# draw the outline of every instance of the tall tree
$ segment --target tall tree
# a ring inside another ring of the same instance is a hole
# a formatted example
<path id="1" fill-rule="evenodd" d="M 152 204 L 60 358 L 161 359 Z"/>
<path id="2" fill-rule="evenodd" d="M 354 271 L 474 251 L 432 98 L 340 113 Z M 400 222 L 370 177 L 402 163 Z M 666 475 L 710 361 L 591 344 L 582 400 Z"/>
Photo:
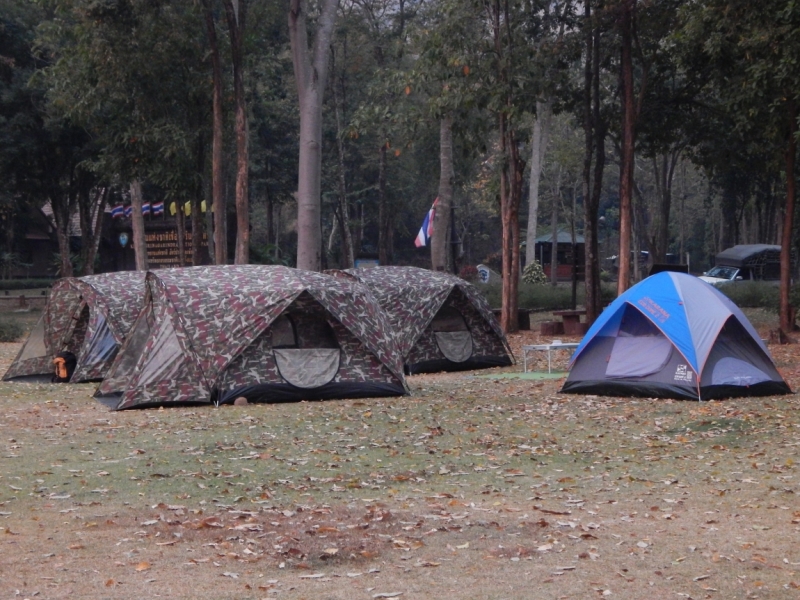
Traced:
<path id="1" fill-rule="evenodd" d="M 213 223 L 213 236 L 214 264 L 227 264 L 227 209 L 224 192 L 223 151 L 224 138 L 223 88 L 222 67 L 219 46 L 213 10 L 213 0 L 203 0 L 205 22 L 209 46 L 209 53 L 212 75 L 212 143 L 211 166 L 211 188 Z"/>
<path id="2" fill-rule="evenodd" d="M 453 198 L 454 173 L 453 158 L 453 122 L 452 115 L 447 114 L 440 120 L 440 155 L 439 159 L 440 171 L 438 201 L 434 216 L 433 236 L 431 242 L 431 263 L 434 271 L 446 271 L 448 266 L 452 240 L 450 238 L 450 226 Z"/>
<path id="3" fill-rule="evenodd" d="M 321 161 L 322 139 L 322 101 L 327 79 L 331 38 L 333 34 L 337 13 L 338 0 L 322 0 L 313 47 L 309 48 L 307 28 L 307 0 L 290 0 L 289 17 L 290 42 L 300 110 L 300 145 L 298 166 L 297 217 L 298 241 L 297 268 L 315 271 L 320 270 L 322 245 L 321 230 Z"/>
<path id="4" fill-rule="evenodd" d="M 634 18 L 637 0 L 621 0 L 618 7 L 618 24 L 621 42 L 620 59 L 620 81 L 622 90 L 621 143 L 619 195 L 620 199 L 620 247 L 619 252 L 618 295 L 627 290 L 631 282 L 631 252 L 633 177 L 635 142 L 636 107 L 634 101 L 633 47 L 634 27 Z"/>
<path id="5" fill-rule="evenodd" d="M 792 271 L 791 254 L 794 232 L 795 194 L 795 165 L 798 131 L 797 105 L 800 100 L 800 73 L 795 66 L 800 63 L 800 47 L 796 42 L 800 29 L 800 6 L 791 0 L 767 0 L 754 12 L 750 4 L 741 0 L 706 0 L 687 4 L 683 13 L 683 29 L 679 32 L 686 67 L 703 72 L 714 93 L 719 108 L 727 112 L 741 137 L 763 145 L 772 151 L 774 169 L 782 171 L 786 182 L 781 245 L 780 330 L 787 338 L 793 328 L 793 313 L 789 298 Z"/>
<path id="6" fill-rule="evenodd" d="M 250 231 L 249 206 L 249 143 L 248 120 L 244 82 L 243 47 L 243 40 L 246 22 L 247 6 L 246 0 L 224 0 L 231 46 L 231 57 L 233 72 L 235 112 L 235 130 L 237 162 L 235 197 L 237 228 L 235 256 L 234 260 L 235 264 L 247 264 L 249 260 Z"/>

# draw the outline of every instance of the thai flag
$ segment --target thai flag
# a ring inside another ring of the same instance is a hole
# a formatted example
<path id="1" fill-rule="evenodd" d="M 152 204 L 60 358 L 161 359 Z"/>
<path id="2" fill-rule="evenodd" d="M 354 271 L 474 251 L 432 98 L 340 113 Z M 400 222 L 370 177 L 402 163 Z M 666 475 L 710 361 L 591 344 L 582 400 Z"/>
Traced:
<path id="1" fill-rule="evenodd" d="M 113 206 L 111 209 L 111 217 L 115 219 L 120 218 L 124 216 L 124 206 L 121 204 L 120 204 Z"/>
<path id="2" fill-rule="evenodd" d="M 130 218 L 132 215 L 132 205 L 129 205 L 124 208 L 124 215 L 126 218 Z"/>
<path id="3" fill-rule="evenodd" d="M 415 241 L 415 247 L 423 247 L 427 246 L 433 233 L 433 229 L 436 206 L 438 202 L 438 197 L 434 200 L 433 204 L 426 215 Z"/>
<path id="4" fill-rule="evenodd" d="M 153 216 L 154 215 L 160 215 L 164 213 L 164 202 L 162 201 L 160 202 L 156 202 L 152 203 L 151 208 Z"/>
<path id="5" fill-rule="evenodd" d="M 151 209 L 151 206 L 149 202 L 144 202 L 142 205 L 142 214 L 143 216 L 149 214 Z"/>

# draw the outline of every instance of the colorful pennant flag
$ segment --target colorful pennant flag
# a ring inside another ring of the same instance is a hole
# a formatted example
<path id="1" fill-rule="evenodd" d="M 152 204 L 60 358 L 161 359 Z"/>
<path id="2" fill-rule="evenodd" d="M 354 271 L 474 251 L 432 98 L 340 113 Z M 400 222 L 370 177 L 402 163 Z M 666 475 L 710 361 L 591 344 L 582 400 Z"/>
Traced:
<path id="1" fill-rule="evenodd" d="M 144 202 L 142 205 L 142 216 L 147 215 L 149 214 L 151 210 L 151 206 L 149 202 Z"/>
<path id="2" fill-rule="evenodd" d="M 154 215 L 160 215 L 164 213 L 164 203 L 165 202 L 161 201 L 160 202 L 156 202 L 152 203 L 151 208 L 153 216 Z"/>
<path id="3" fill-rule="evenodd" d="M 124 216 L 129 219 L 132 215 L 133 208 L 132 205 L 129 205 L 124 208 Z"/>
<path id="4" fill-rule="evenodd" d="M 121 204 L 120 204 L 113 206 L 111 209 L 111 217 L 115 219 L 120 218 L 124 216 L 124 206 Z"/>

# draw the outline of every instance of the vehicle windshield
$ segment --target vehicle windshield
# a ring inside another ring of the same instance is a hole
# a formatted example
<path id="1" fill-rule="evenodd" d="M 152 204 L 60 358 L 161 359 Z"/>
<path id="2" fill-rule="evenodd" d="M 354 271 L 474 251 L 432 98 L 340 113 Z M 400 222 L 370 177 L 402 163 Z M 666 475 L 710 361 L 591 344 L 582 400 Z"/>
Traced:
<path id="1" fill-rule="evenodd" d="M 735 267 L 721 266 L 716 266 L 706 273 L 707 276 L 712 277 L 729 280 L 733 280 L 738 273 L 739 269 Z"/>

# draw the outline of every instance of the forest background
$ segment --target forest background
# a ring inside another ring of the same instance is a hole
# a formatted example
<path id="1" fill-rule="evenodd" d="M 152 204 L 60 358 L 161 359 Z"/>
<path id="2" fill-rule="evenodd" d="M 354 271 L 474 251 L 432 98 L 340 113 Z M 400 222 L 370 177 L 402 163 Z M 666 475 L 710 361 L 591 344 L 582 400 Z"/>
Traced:
<path id="1" fill-rule="evenodd" d="M 715 253 L 737 243 L 782 243 L 781 329 L 792 329 L 790 253 L 797 244 L 794 209 L 800 9 L 787 0 L 752 3 L 730 0 L 586 0 L 581 2 L 522 0 L 200 0 L 189 2 L 146 0 L 0 0 L 0 253 L 11 264 L 32 210 L 49 202 L 56 225 L 61 275 L 93 272 L 100 210 L 124 200 L 134 205 L 134 244 L 143 231 L 136 207 L 144 201 L 192 203 L 192 230 L 206 229 L 215 263 L 278 263 L 313 269 L 351 267 L 358 255 L 375 255 L 382 264 L 414 264 L 455 271 L 483 261 L 503 272 L 503 327 L 515 331 L 520 267 L 534 260 L 532 240 L 560 228 L 586 238 L 586 301 L 589 320 L 601 310 L 599 284 L 609 256 L 619 256 L 619 292 L 646 273 L 630 255 L 645 249 L 651 263 L 665 262 L 669 252 L 698 272 L 712 264 Z M 434 240 L 423 250 L 413 245 L 421 220 L 438 196 Z M 73 214 L 79 214 L 84 241 L 77 254 L 69 245 L 67 229 Z M 235 240 L 228 240 L 227 214 L 236 220 Z M 204 219 L 201 201 L 215 207 Z M 146 256 L 137 256 L 137 267 L 147 268 Z M 198 246 L 184 249 L 199 261 Z"/>

